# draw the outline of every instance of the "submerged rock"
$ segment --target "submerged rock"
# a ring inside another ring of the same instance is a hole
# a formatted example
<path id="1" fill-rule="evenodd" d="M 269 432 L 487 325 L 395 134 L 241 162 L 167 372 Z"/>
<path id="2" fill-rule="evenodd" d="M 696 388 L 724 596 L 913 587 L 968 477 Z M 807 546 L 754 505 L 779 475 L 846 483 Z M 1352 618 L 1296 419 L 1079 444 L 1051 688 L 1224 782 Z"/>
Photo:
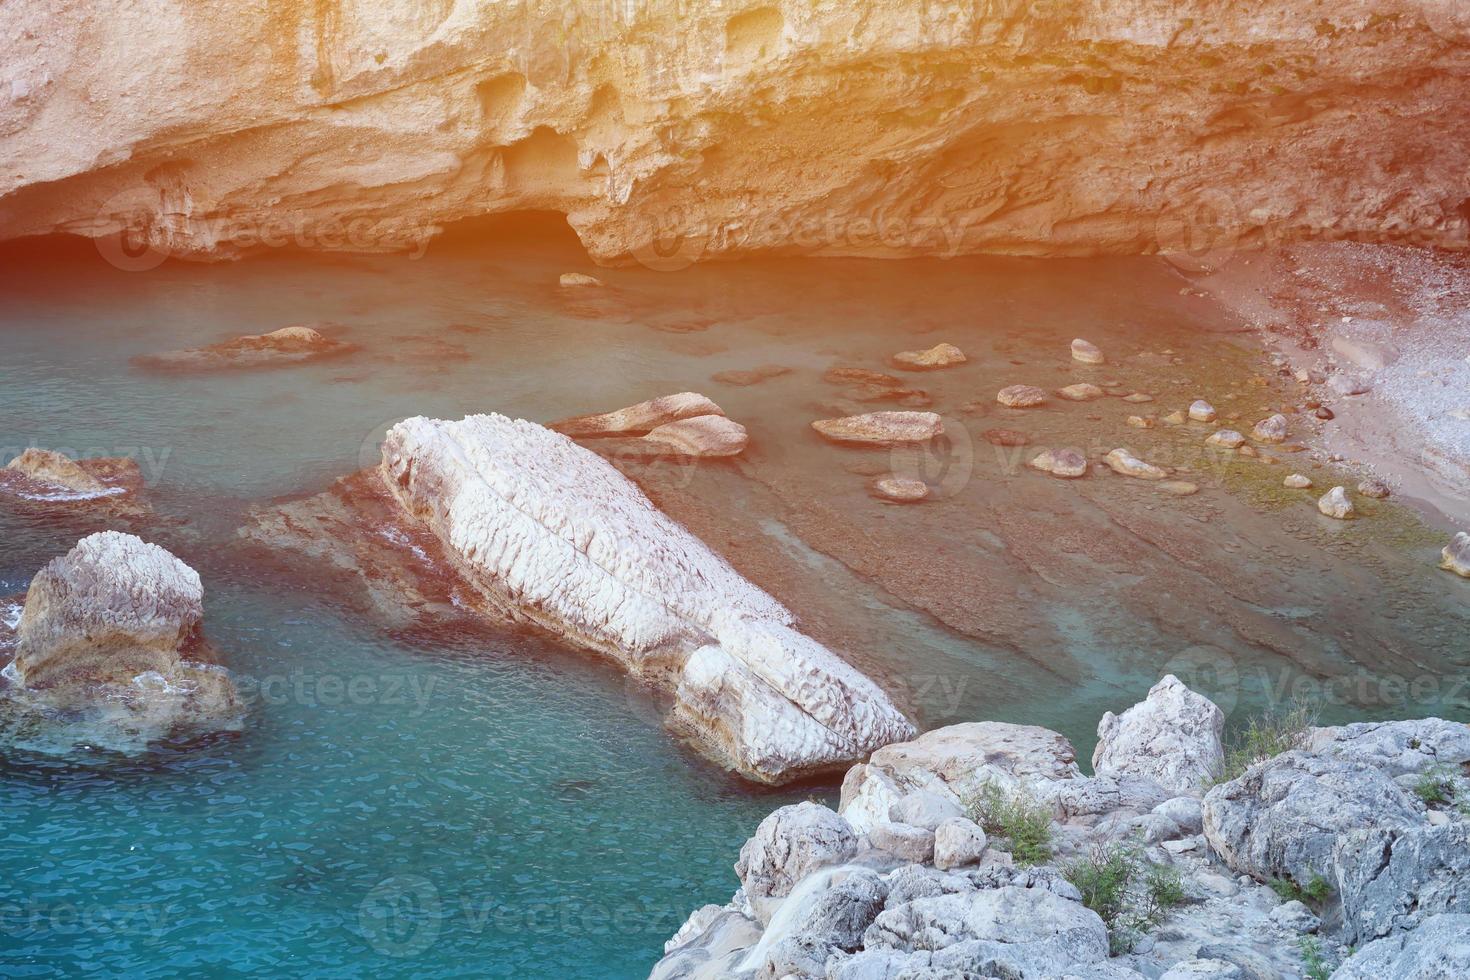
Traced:
<path id="1" fill-rule="evenodd" d="M 1369 479 L 1360 483 L 1357 488 L 1358 492 L 1363 496 L 1374 499 L 1385 499 L 1391 495 L 1391 488 L 1381 480 Z"/>
<path id="2" fill-rule="evenodd" d="M 1117 448 L 1107 454 L 1105 461 L 1110 468 L 1121 475 L 1147 480 L 1164 480 L 1168 473 L 1163 469 L 1138 459 L 1125 448 Z"/>
<path id="3" fill-rule="evenodd" d="M 811 423 L 813 429 L 828 440 L 841 443 L 854 443 L 884 446 L 926 441 L 944 432 L 941 417 L 932 412 L 898 412 L 877 412 L 834 419 L 818 420 Z"/>
<path id="4" fill-rule="evenodd" d="M 564 288 L 576 288 L 599 287 L 604 285 L 603 281 L 598 278 L 588 274 L 571 272 L 561 274 L 559 278 L 559 285 Z"/>
<path id="5" fill-rule="evenodd" d="M 845 367 L 839 366 L 830 368 L 823 374 L 823 380 L 829 383 L 841 385 L 870 385 L 880 387 L 899 388 L 905 385 L 904 380 L 893 375 L 860 367 Z"/>
<path id="6" fill-rule="evenodd" d="M 1073 359 L 1081 363 L 1094 365 L 1105 363 L 1105 357 L 1102 351 L 1094 344 L 1084 339 L 1079 338 L 1073 340 L 1071 344 L 1071 354 Z"/>
<path id="7" fill-rule="evenodd" d="M 1159 484 L 1161 489 L 1175 496 L 1191 496 L 1198 493 L 1200 488 L 1197 484 L 1186 481 L 1167 481 Z"/>
<path id="8" fill-rule="evenodd" d="M 1228 449 L 1239 449 L 1245 442 L 1244 436 L 1235 430 L 1221 429 L 1214 433 L 1206 439 L 1206 445 L 1217 446 Z"/>
<path id="9" fill-rule="evenodd" d="M 606 654 L 631 674 L 673 697 L 669 724 L 709 755 L 752 779 L 775 784 L 848 763 L 887 743 L 909 737 L 914 729 L 876 685 L 824 647 L 795 630 L 792 614 L 656 508 L 632 483 L 594 454 L 542 426 L 486 414 L 452 422 L 415 417 L 391 428 L 383 444 L 382 479 L 407 518 L 436 537 L 468 590 L 465 603 L 527 622 L 574 646 Z"/>
<path id="10" fill-rule="evenodd" d="M 693 392 L 683 392 L 659 397 L 608 413 L 580 416 L 551 423 L 546 428 L 572 437 L 590 437 L 632 435 L 645 435 L 662 426 L 678 421 L 704 416 L 724 416 L 724 412 L 718 405 L 703 395 Z"/>
<path id="11" fill-rule="evenodd" d="M 1440 567 L 1453 572 L 1463 577 L 1470 578 L 1470 535 L 1465 532 L 1457 532 L 1451 542 L 1442 549 Z"/>
<path id="12" fill-rule="evenodd" d="M 1318 509 L 1323 515 L 1340 520 L 1346 520 L 1355 516 L 1355 508 L 1344 487 L 1335 487 L 1318 500 Z"/>
<path id="13" fill-rule="evenodd" d="M 1028 434 L 1015 430 L 1000 428 L 992 428 L 984 431 L 981 436 L 991 445 L 1003 447 L 1023 447 L 1029 444 L 1031 440 Z"/>
<path id="14" fill-rule="evenodd" d="M 1283 483 L 1283 487 L 1291 489 L 1310 489 L 1313 485 L 1312 481 L 1304 475 L 1293 473 L 1284 478 Z"/>
<path id="15" fill-rule="evenodd" d="M 965 354 L 957 347 L 948 343 L 941 343 L 929 349 L 916 351 L 905 351 L 894 355 L 892 359 L 897 366 L 910 370 L 934 370 L 965 363 L 967 359 Z"/>
<path id="16" fill-rule="evenodd" d="M 996 398 L 997 402 L 1008 407 L 1017 408 L 1027 408 L 1034 407 L 1044 404 L 1047 399 L 1047 393 L 1041 388 L 1029 385 L 1012 385 L 999 391 Z"/>
<path id="17" fill-rule="evenodd" d="M 921 480 L 910 478 L 887 476 L 874 481 L 873 488 L 877 496 L 890 501 L 901 503 L 909 503 L 921 501 L 927 498 L 931 492 L 928 484 Z"/>
<path id="18" fill-rule="evenodd" d="M 248 335 L 205 347 L 186 349 L 136 358 L 135 363 L 142 367 L 158 369 L 196 370 L 222 370 L 287 366 L 349 353 L 356 349 L 353 345 L 330 336 L 338 327 L 330 324 L 288 326 L 262 335 Z"/>
<path id="19" fill-rule="evenodd" d="M 1069 449 L 1045 450 L 1029 461 L 1027 465 L 1042 472 L 1061 478 L 1077 478 L 1085 476 L 1088 470 L 1088 461 L 1080 451 Z"/>
<path id="20" fill-rule="evenodd" d="M 238 729 L 242 716 L 229 673 L 207 662 L 212 656 L 202 637 L 203 593 L 198 573 L 164 549 L 127 534 L 109 531 L 84 537 L 69 553 L 50 562 L 33 578 L 14 632 L 13 682 L 3 690 L 8 733 L 78 714 L 96 730 L 87 735 L 88 742 L 123 751 L 141 751 L 147 744 L 179 732 Z"/>
<path id="21" fill-rule="evenodd" d="M 767 364 L 753 368 L 722 371 L 711 375 L 711 380 L 721 383 L 741 387 L 751 386 L 792 373 L 792 369 L 781 365 Z"/>
<path id="22" fill-rule="evenodd" d="M 37 448 L 27 448 L 0 471 L 0 493 L 20 501 L 41 504 L 67 504 L 106 505 L 115 512 L 146 511 L 148 506 L 142 499 L 144 481 L 137 461 L 127 457 L 100 457 L 75 460 L 61 453 Z"/>
<path id="23" fill-rule="evenodd" d="M 1178 794 L 1198 794 L 1219 773 L 1224 759 L 1221 737 L 1225 716 L 1213 702 L 1189 689 L 1173 675 L 1167 675 L 1151 688 L 1146 698 L 1119 716 L 1107 711 L 1098 725 L 1098 742 L 1092 761 L 1096 776 L 1143 776 Z"/>
<path id="24" fill-rule="evenodd" d="M 1067 400 L 1076 401 L 1090 401 L 1105 397 L 1105 391 L 1096 385 L 1084 382 L 1069 385 L 1058 390 L 1057 395 Z"/>

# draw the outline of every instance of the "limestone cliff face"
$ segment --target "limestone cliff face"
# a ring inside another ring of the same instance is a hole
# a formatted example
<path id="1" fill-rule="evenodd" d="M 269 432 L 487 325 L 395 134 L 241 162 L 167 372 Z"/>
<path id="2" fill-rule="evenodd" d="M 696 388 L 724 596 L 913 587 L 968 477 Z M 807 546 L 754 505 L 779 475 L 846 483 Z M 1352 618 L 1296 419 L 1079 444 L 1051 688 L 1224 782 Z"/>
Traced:
<path id="1" fill-rule="evenodd" d="M 533 3 L 520 0 L 59 0 L 0 4 L 0 237 L 61 231 L 102 237 L 126 228 L 175 253 L 223 254 L 284 241 L 320 248 L 407 248 L 454 219 L 540 208 L 564 212 L 595 258 L 673 267 L 720 255 L 769 250 L 824 254 L 908 255 L 995 251 L 1065 254 L 1207 247 L 1244 235 L 1286 240 L 1321 234 L 1462 244 L 1470 214 L 1465 107 L 1470 100 L 1470 10 L 1459 0 L 843 0 L 616 0 Z"/>

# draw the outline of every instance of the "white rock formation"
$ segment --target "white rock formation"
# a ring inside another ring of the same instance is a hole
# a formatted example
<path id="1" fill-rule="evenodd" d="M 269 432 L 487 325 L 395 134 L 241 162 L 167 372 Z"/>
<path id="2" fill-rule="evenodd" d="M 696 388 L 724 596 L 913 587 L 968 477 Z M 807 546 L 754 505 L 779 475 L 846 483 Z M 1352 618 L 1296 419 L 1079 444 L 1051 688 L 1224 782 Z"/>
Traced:
<path id="1" fill-rule="evenodd" d="M 829 441 L 844 443 L 882 445 L 925 442 L 943 433 L 943 422 L 939 415 L 930 412 L 888 411 L 849 416 L 843 418 L 812 421 L 812 428 Z"/>
<path id="2" fill-rule="evenodd" d="M 753 779 L 777 783 L 860 759 L 879 746 L 912 736 L 914 729 L 877 686 L 827 649 L 793 629 L 793 615 L 651 504 L 635 485 L 590 451 L 537 424 L 482 414 L 456 422 L 415 418 L 396 424 L 383 441 L 382 479 L 408 515 L 435 535 L 485 607 L 535 624 L 566 642 L 609 656 L 630 674 L 674 696 L 670 723 L 715 758 Z"/>
<path id="3" fill-rule="evenodd" d="M 1184 794 L 1199 793 L 1219 772 L 1224 760 L 1221 738 L 1225 717 L 1218 707 L 1206 698 L 1190 690 L 1173 675 L 1167 675 L 1151 688 L 1146 699 L 1119 716 L 1107 711 L 1098 725 L 1098 742 L 1092 760 L 1096 776 L 1139 776 L 1150 778 L 1166 788 Z"/>
<path id="4" fill-rule="evenodd" d="M 563 212 L 598 260 L 641 260 L 661 268 L 766 248 L 849 255 L 951 255 L 982 250 L 1064 254 L 1197 248 L 1201 212 L 1211 214 L 1209 248 L 1265 233 L 1275 242 L 1330 233 L 1448 245 L 1462 241 L 1466 133 L 1456 123 L 1468 89 L 1461 60 L 1470 14 L 1451 0 L 1342 0 L 1327 11 L 1301 0 L 1274 0 L 1222 10 L 1210 1 L 1081 0 L 1076 5 L 768 2 L 474 3 L 445 0 L 293 0 L 191 4 L 186 17 L 164 0 L 61 0 L 3 5 L 0 35 L 8 39 L 0 113 L 0 235 L 14 237 L 60 230 L 95 236 L 129 228 L 165 250 L 218 256 L 276 240 L 320 248 L 412 248 L 450 220 L 531 208 Z M 1243 75 L 1239 52 L 1249 48 L 1255 69 Z"/>
<path id="5" fill-rule="evenodd" d="M 1339 486 L 1334 488 L 1318 500 L 1318 510 L 1325 516 L 1340 520 L 1347 520 L 1355 516 L 1355 508 L 1344 487 Z"/>

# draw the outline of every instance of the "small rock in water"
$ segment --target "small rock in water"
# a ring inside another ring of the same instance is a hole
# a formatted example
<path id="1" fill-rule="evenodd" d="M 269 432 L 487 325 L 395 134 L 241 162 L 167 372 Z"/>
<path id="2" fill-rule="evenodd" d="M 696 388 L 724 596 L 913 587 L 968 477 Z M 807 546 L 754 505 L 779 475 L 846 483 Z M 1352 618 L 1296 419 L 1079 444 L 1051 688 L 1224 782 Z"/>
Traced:
<path id="1" fill-rule="evenodd" d="M 1470 534 L 1463 532 L 1458 532 L 1450 543 L 1442 551 L 1442 560 L 1439 567 L 1453 572 L 1463 577 L 1470 578 Z"/>
<path id="2" fill-rule="evenodd" d="M 1149 394 L 1141 392 L 1134 392 L 1124 397 L 1123 401 L 1131 403 L 1148 403 L 1154 401 L 1154 397 Z"/>
<path id="3" fill-rule="evenodd" d="M 1326 516 L 1341 520 L 1345 520 L 1354 516 L 1354 507 L 1344 487 L 1339 486 L 1334 488 L 1321 498 L 1318 503 L 1318 510 Z"/>
<path id="4" fill-rule="evenodd" d="M 879 478 L 873 485 L 873 490 L 877 496 L 893 502 L 910 503 L 921 501 L 929 496 L 930 488 L 923 480 L 892 476 Z"/>
<path id="5" fill-rule="evenodd" d="M 1292 489 L 1310 489 L 1313 485 L 1312 481 L 1304 475 L 1298 473 L 1294 473 L 1287 476 L 1283 481 L 1283 486 Z"/>
<path id="6" fill-rule="evenodd" d="M 717 372 L 710 379 L 720 383 L 736 386 L 750 386 L 791 373 L 791 369 L 785 366 L 770 364 L 742 370 L 733 370 Z"/>
<path id="7" fill-rule="evenodd" d="M 927 441 L 943 432 L 942 420 L 937 414 L 925 412 L 879 412 L 834 419 L 818 420 L 811 423 L 813 429 L 825 438 L 834 442 L 885 445 Z"/>
<path id="8" fill-rule="evenodd" d="M 1235 449 L 1241 447 L 1245 440 L 1243 435 L 1234 430 L 1223 429 L 1216 432 L 1206 439 L 1206 444 L 1231 449 Z"/>
<path id="9" fill-rule="evenodd" d="M 916 351 L 906 351 L 893 355 L 892 361 L 899 367 L 911 370 L 934 370 L 965 363 L 967 359 L 965 354 L 960 349 L 949 343 L 941 343 L 929 349 Z"/>
<path id="10" fill-rule="evenodd" d="M 1288 433 L 1288 421 L 1284 415 L 1275 414 L 1256 423 L 1252 430 L 1252 438 L 1259 442 L 1273 444 L 1279 444 L 1286 440 Z"/>
<path id="11" fill-rule="evenodd" d="M 871 385 L 889 387 L 903 387 L 905 382 L 896 376 L 860 367 L 845 367 L 840 366 L 829 368 L 823 375 L 823 381 L 840 385 Z"/>
<path id="12" fill-rule="evenodd" d="M 1324 406 L 1316 408 L 1314 413 L 1317 418 L 1324 421 L 1335 419 L 1335 413 L 1330 409 Z"/>
<path id="13" fill-rule="evenodd" d="M 1071 344 L 1071 352 L 1073 359 L 1081 363 L 1090 364 L 1102 364 L 1105 360 L 1103 352 L 1095 345 L 1084 339 L 1079 338 L 1073 340 Z"/>
<path id="14" fill-rule="evenodd" d="M 1028 466 L 1060 478 L 1078 478 L 1086 475 L 1088 467 L 1087 460 L 1081 452 L 1071 449 L 1059 449 L 1057 450 L 1046 450 L 1028 462 Z"/>
<path id="15" fill-rule="evenodd" d="M 1250 458 L 1258 458 L 1261 454 L 1254 446 L 1248 445 L 1243 445 L 1238 448 L 1238 453 L 1242 456 Z"/>
<path id="16" fill-rule="evenodd" d="M 1030 444 L 1030 437 L 1025 433 L 1014 430 L 999 428 L 987 429 L 983 434 L 983 438 L 992 445 L 1003 447 L 1021 447 Z"/>
<path id="17" fill-rule="evenodd" d="M 656 398 L 607 413 L 574 417 L 551 423 L 546 427 L 572 437 L 587 437 L 646 434 L 659 427 L 679 420 L 714 415 L 724 415 L 723 410 L 711 400 L 701 394 L 693 392 L 682 392 Z"/>
<path id="18" fill-rule="evenodd" d="M 645 440 L 667 446 L 674 454 L 701 458 L 734 456 L 742 452 L 748 444 L 748 435 L 744 426 L 722 415 L 706 415 L 676 421 L 656 427 L 645 436 Z"/>
<path id="19" fill-rule="evenodd" d="M 566 288 L 589 287 L 599 287 L 605 285 L 601 280 L 591 275 L 580 273 L 563 273 L 559 279 L 559 286 Z"/>
<path id="20" fill-rule="evenodd" d="M 1047 395 L 1045 391 L 1038 387 L 1027 385 L 1015 385 L 1004 388 L 998 393 L 996 399 L 1000 404 L 1015 408 L 1026 408 L 1039 406 L 1047 400 Z"/>
<path id="21" fill-rule="evenodd" d="M 1181 410 L 1175 410 L 1162 417 L 1164 423 L 1172 426 L 1183 425 L 1187 420 L 1185 413 Z"/>
<path id="22" fill-rule="evenodd" d="M 1167 472 L 1161 468 L 1138 459 L 1125 448 L 1117 448 L 1107 454 L 1105 461 L 1112 470 L 1118 474 L 1146 480 L 1161 480 L 1167 477 Z"/>
<path id="23" fill-rule="evenodd" d="M 1129 416 L 1126 421 L 1127 425 L 1137 428 L 1151 428 L 1155 427 L 1156 419 L 1152 416 Z"/>
<path id="24" fill-rule="evenodd" d="M 1089 383 L 1076 383 L 1057 390 L 1057 394 L 1064 399 L 1075 401 L 1089 401 L 1104 397 L 1105 393 L 1100 387 Z"/>
<path id="25" fill-rule="evenodd" d="M 1389 497 L 1391 493 L 1391 488 L 1381 480 L 1369 479 L 1360 483 L 1357 488 L 1358 492 L 1364 496 L 1375 499 L 1383 499 Z"/>
<path id="26" fill-rule="evenodd" d="M 1189 418 L 1195 421 L 1207 423 L 1215 420 L 1217 416 L 1215 408 L 1204 400 L 1197 400 L 1189 406 Z"/>
<path id="27" fill-rule="evenodd" d="M 1195 494 L 1199 491 L 1199 487 L 1193 483 L 1185 481 L 1170 481 L 1160 484 L 1161 489 L 1174 495 L 1179 496 L 1187 496 Z"/>

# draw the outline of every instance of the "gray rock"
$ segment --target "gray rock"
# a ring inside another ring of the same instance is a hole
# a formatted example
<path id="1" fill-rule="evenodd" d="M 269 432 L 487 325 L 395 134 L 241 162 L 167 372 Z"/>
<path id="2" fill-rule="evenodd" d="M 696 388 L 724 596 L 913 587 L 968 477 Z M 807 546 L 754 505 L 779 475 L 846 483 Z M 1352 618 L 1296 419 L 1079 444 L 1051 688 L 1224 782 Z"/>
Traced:
<path id="1" fill-rule="evenodd" d="M 761 934 L 760 924 L 740 912 L 724 908 L 702 925 L 697 933 L 666 954 L 652 969 L 649 980 L 682 980 L 682 978 L 728 976 L 747 948 L 757 943 Z"/>
<path id="2" fill-rule="evenodd" d="M 762 923 L 768 922 L 779 899 L 785 898 L 800 881 L 814 870 L 847 862 L 857 852 L 858 838 L 847 821 L 827 807 L 807 801 L 779 808 L 763 820 L 752 837 L 742 846 L 735 870 L 751 906 Z"/>
<path id="3" fill-rule="evenodd" d="M 933 862 L 936 832 L 907 824 L 884 821 L 874 824 L 867 832 L 869 842 L 876 848 L 907 862 L 928 863 Z"/>
<path id="4" fill-rule="evenodd" d="M 1333 868 L 1343 907 L 1344 933 L 1352 942 L 1365 942 L 1416 927 L 1423 919 L 1442 913 L 1470 913 L 1470 825 L 1458 822 L 1436 827 L 1417 826 L 1406 830 L 1368 829 L 1345 835 L 1338 840 L 1333 856 Z"/>
<path id="5" fill-rule="evenodd" d="M 1329 877 L 1333 865 L 1332 851 L 1337 835 L 1350 830 L 1371 828 L 1406 829 L 1422 822 L 1413 803 L 1389 777 L 1374 766 L 1342 759 L 1323 758 L 1294 750 L 1251 766 L 1241 777 L 1213 788 L 1203 800 L 1204 833 L 1211 847 L 1232 870 L 1265 880 L 1284 876 L 1303 886 L 1316 876 Z"/>
<path id="6" fill-rule="evenodd" d="M 1035 784 L 1030 792 L 1039 801 L 1049 803 L 1063 818 L 1110 813 L 1122 809 L 1138 812 L 1150 810 L 1170 797 L 1172 792 L 1151 778 L 1140 776 L 1111 774 L 1103 776 L 1057 780 Z"/>
<path id="7" fill-rule="evenodd" d="M 1331 980 L 1457 980 L 1470 976 L 1470 914 L 1440 914 L 1424 920 L 1414 932 L 1397 934 L 1369 943 L 1348 959 L 1332 974 Z"/>
<path id="8" fill-rule="evenodd" d="M 1372 390 L 1372 382 L 1368 378 L 1358 375 L 1343 373 L 1334 373 L 1328 380 L 1327 384 L 1335 393 L 1346 396 L 1351 396 L 1365 394 Z"/>
<path id="9" fill-rule="evenodd" d="M 880 913 L 864 937 L 865 949 L 890 948 L 905 952 L 927 949 L 937 954 L 950 949 L 966 969 L 981 976 L 1046 977 L 1070 973 L 1086 975 L 1088 965 L 1104 962 L 1108 955 L 1108 933 L 1100 917 L 1082 905 L 1043 888 L 1008 886 L 998 889 L 920 899 Z"/>
<path id="10" fill-rule="evenodd" d="M 938 794 L 927 790 L 918 790 L 904 795 L 899 801 L 891 806 L 888 815 L 891 822 L 900 823 L 933 831 L 946 821 L 964 815 L 963 809 L 951 796 Z"/>
<path id="11" fill-rule="evenodd" d="M 1154 808 L 1152 812 L 1168 818 L 1185 834 L 1192 835 L 1201 833 L 1203 828 L 1203 814 L 1202 803 L 1197 797 L 1181 796 L 1165 801 Z"/>
<path id="12" fill-rule="evenodd" d="M 1320 919 L 1300 901 L 1292 900 L 1279 905 L 1269 913 L 1269 920 L 1284 929 L 1300 934 L 1315 932 L 1320 925 Z"/>
<path id="13" fill-rule="evenodd" d="M 818 976 L 822 974 L 826 960 L 837 950 L 850 952 L 859 948 L 865 931 L 882 909 L 888 894 L 888 887 L 875 872 L 863 867 L 830 873 L 831 882 L 819 882 L 817 888 L 808 893 L 804 884 L 785 901 L 801 903 L 789 911 L 784 907 L 777 913 L 759 944 L 742 959 L 739 969 L 755 969 L 758 977 L 781 978 L 792 974 Z"/>
<path id="14" fill-rule="evenodd" d="M 888 889 L 887 908 L 893 908 L 916 899 L 948 894 L 966 893 L 976 890 L 976 886 L 969 877 L 959 874 L 950 874 L 919 864 L 912 864 L 895 869 L 885 878 Z M 1003 883 L 1009 883 L 1008 876 Z"/>
<path id="15" fill-rule="evenodd" d="M 934 863 L 938 869 L 943 870 L 978 863 L 985 852 L 988 843 L 986 834 L 980 826 L 965 817 L 955 817 L 940 824 L 934 831 Z"/>
<path id="16" fill-rule="evenodd" d="M 1177 964 L 1162 975 L 1160 980 L 1246 980 L 1246 974 L 1240 967 L 1229 961 L 1217 959 L 1194 959 Z"/>
<path id="17" fill-rule="evenodd" d="M 1150 689 L 1146 699 L 1118 716 L 1108 711 L 1098 725 L 1099 742 L 1092 758 L 1096 775 L 1130 775 L 1151 778 L 1176 794 L 1198 795 L 1204 785 L 1218 773 L 1223 762 L 1221 738 L 1225 716 L 1214 703 L 1189 689 L 1172 674 L 1164 677 Z"/>
<path id="18" fill-rule="evenodd" d="M 1308 734 L 1303 749 L 1320 755 L 1362 762 L 1376 767 L 1393 777 L 1421 773 L 1437 765 L 1460 765 L 1470 762 L 1470 726 L 1437 718 L 1418 720 L 1358 723 L 1337 727 L 1313 728 Z"/>

